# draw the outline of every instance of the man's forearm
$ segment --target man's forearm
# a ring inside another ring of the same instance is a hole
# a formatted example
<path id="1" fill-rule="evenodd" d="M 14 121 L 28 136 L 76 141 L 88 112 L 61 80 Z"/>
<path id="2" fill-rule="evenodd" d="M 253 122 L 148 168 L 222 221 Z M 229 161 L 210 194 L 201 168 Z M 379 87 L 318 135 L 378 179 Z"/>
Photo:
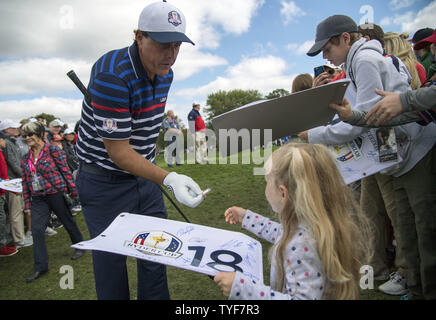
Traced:
<path id="1" fill-rule="evenodd" d="M 417 90 L 403 92 L 400 96 L 403 111 L 423 110 L 428 109 L 432 109 L 436 108 L 436 86 L 429 86 L 431 87 L 417 89 Z"/>
<path id="2" fill-rule="evenodd" d="M 345 122 L 354 126 L 373 128 L 380 127 L 389 127 L 401 125 L 413 122 L 421 121 L 422 119 L 417 112 L 407 112 L 395 117 L 391 120 L 386 123 L 379 125 L 381 126 L 376 126 L 374 123 L 369 125 L 365 119 L 367 112 L 358 110 L 353 110 L 353 115 L 351 119 Z"/>

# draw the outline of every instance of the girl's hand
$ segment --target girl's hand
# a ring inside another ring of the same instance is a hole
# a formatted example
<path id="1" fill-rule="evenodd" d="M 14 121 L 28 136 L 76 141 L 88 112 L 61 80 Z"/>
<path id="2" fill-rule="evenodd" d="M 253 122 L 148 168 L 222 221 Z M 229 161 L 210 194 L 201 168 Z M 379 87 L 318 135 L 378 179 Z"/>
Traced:
<path id="1" fill-rule="evenodd" d="M 219 272 L 214 278 L 214 280 L 223 292 L 224 296 L 229 297 L 235 275 L 235 272 Z"/>
<path id="2" fill-rule="evenodd" d="M 231 207 L 226 210 L 224 214 L 225 218 L 225 220 L 227 223 L 234 224 L 241 223 L 246 213 L 246 209 L 245 209 L 238 207 Z"/>

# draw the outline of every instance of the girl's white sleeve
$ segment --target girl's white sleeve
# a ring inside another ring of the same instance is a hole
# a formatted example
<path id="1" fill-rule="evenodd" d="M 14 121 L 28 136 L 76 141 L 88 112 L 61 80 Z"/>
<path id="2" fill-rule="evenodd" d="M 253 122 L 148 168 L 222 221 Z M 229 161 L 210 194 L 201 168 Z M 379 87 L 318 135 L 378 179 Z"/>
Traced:
<path id="1" fill-rule="evenodd" d="M 295 235 L 290 242 L 287 248 L 284 265 L 285 269 L 285 289 L 281 292 L 273 290 L 270 287 L 252 280 L 247 276 L 239 272 L 236 273 L 232 286 L 229 299 L 252 300 L 318 300 L 323 298 L 326 280 L 322 271 L 321 263 L 317 252 L 315 242 L 306 229 L 299 227 Z M 275 271 L 272 266 L 271 275 L 271 282 L 275 281 Z"/>

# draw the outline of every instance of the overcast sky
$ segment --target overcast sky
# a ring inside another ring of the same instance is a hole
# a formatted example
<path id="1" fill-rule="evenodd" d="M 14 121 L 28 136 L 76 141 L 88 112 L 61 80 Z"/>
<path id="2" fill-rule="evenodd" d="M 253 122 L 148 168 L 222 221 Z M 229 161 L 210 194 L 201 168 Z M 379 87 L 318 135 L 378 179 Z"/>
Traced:
<path id="1" fill-rule="evenodd" d="M 167 110 L 173 109 L 184 123 L 194 101 L 204 105 L 209 94 L 221 90 L 244 89 L 256 89 L 265 94 L 279 88 L 290 89 L 293 78 L 300 73 L 313 73 L 313 68 L 324 63 L 321 55 L 311 58 L 305 54 L 312 44 L 315 37 L 316 25 L 328 16 L 335 14 L 345 14 L 351 17 L 359 24 L 368 21 L 380 24 L 385 31 L 407 32 L 412 36 L 416 30 L 425 27 L 435 28 L 436 0 L 390 0 L 386 1 L 354 0 L 305 0 L 168 0 L 183 12 L 187 21 L 187 34 L 197 45 L 183 44 L 174 68 L 175 77 L 167 103 Z M 98 58 L 108 51 L 128 46 L 133 42 L 133 34 L 142 8 L 156 0 L 59 0 L 1 0 L 0 5 L 0 103 L 0 119 L 8 118 L 18 121 L 43 112 L 54 115 L 72 126 L 80 118 L 81 94 L 65 74 L 73 68 L 84 83 L 88 84 L 91 67 Z"/>

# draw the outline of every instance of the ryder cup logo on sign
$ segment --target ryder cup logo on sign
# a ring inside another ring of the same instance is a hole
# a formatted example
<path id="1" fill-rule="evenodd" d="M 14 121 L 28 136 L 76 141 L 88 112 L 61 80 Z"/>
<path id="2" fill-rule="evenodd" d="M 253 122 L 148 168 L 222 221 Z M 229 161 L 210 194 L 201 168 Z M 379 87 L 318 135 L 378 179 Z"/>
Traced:
<path id="1" fill-rule="evenodd" d="M 182 24 L 182 22 L 181 17 L 178 12 L 174 11 L 172 11 L 168 13 L 168 22 L 172 24 L 177 27 L 178 25 Z"/>
<path id="2" fill-rule="evenodd" d="M 169 257 L 176 258 L 180 257 L 182 254 L 178 252 L 183 244 L 179 239 L 172 235 L 163 231 L 150 231 L 146 232 L 139 233 L 134 237 L 132 241 L 126 241 L 124 244 L 125 247 L 135 249 L 142 253 L 147 254 Z"/>
<path id="3" fill-rule="evenodd" d="M 109 133 L 111 133 L 117 130 L 117 122 L 115 120 L 111 119 L 105 119 L 103 122 L 103 130 Z"/>

